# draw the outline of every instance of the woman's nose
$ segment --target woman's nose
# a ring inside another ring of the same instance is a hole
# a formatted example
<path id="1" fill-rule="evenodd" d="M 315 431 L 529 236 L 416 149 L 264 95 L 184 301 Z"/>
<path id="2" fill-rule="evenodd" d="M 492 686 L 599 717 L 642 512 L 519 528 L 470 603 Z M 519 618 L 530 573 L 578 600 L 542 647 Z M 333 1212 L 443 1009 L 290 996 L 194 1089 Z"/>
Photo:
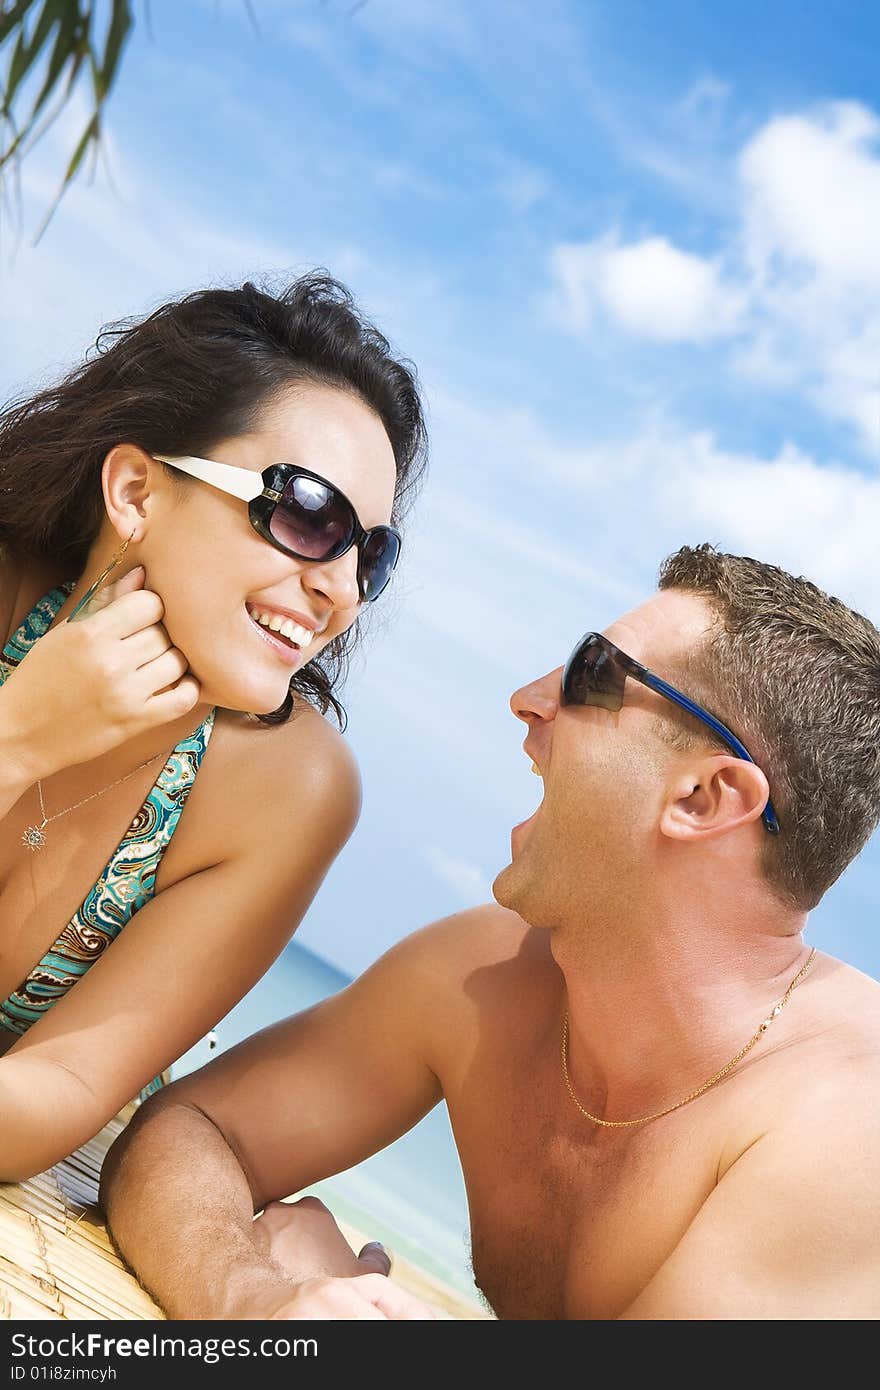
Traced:
<path id="1" fill-rule="evenodd" d="M 358 549 L 353 545 L 345 554 L 331 561 L 312 562 L 304 566 L 302 581 L 305 587 L 329 600 L 336 609 L 344 610 L 357 607 L 361 601 L 358 579 Z"/>
<path id="2" fill-rule="evenodd" d="M 510 707 L 515 716 L 531 726 L 533 722 L 547 723 L 553 720 L 557 714 L 560 700 L 562 666 L 530 683 L 523 686 L 514 692 L 510 701 Z"/>

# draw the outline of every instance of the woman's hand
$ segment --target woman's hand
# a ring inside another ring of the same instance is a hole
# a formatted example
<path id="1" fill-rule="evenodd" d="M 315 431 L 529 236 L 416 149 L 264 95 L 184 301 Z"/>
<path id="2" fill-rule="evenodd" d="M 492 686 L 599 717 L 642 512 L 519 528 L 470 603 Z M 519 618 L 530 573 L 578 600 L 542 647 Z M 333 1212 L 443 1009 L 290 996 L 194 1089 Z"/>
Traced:
<path id="1" fill-rule="evenodd" d="M 371 1273 L 350 1278 L 316 1277 L 304 1280 L 288 1294 L 272 1300 L 262 1300 L 251 1308 L 243 1307 L 235 1316 L 247 1319 L 294 1320 L 436 1320 L 436 1314 L 426 1304 L 381 1274 Z"/>
<path id="2" fill-rule="evenodd" d="M 174 647 L 161 622 L 165 608 L 159 595 L 144 588 L 145 570 L 141 565 L 97 593 L 74 623 L 65 621 L 43 634 L 0 689 L 0 753 L 21 776 L 23 789 L 63 768 L 92 760 L 145 731 L 181 717 L 198 704 L 200 689 L 183 653 Z"/>

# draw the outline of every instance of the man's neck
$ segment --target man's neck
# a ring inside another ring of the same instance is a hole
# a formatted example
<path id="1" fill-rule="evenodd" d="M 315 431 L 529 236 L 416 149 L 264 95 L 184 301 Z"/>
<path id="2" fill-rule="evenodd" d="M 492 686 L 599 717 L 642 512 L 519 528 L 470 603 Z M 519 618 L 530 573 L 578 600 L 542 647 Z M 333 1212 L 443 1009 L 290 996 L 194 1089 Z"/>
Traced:
<path id="1" fill-rule="evenodd" d="M 690 910 L 664 920 L 662 914 L 646 914 L 639 924 L 627 919 L 625 948 L 621 950 L 619 922 L 612 937 L 609 924 L 591 922 L 587 931 L 554 933 L 553 951 L 565 978 L 568 1016 L 568 1063 L 572 1085 L 582 1105 L 601 1117 L 613 1120 L 634 1119 L 674 1104 L 719 1071 L 741 1050 L 786 991 L 810 953 L 801 938 L 807 914 L 777 913 L 768 929 L 766 915 L 759 930 L 746 930 L 741 913 L 734 920 L 704 919 Z M 796 1012 L 787 1008 L 773 1019 L 771 1044 L 796 1028 Z"/>

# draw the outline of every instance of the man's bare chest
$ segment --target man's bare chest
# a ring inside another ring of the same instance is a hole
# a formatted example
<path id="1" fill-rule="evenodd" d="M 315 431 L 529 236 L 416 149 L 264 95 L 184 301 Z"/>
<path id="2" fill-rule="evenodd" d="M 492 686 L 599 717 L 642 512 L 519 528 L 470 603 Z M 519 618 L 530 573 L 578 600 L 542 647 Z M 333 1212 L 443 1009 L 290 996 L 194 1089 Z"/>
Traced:
<path id="1" fill-rule="evenodd" d="M 502 1101 L 453 1113 L 469 1198 L 474 1280 L 500 1319 L 612 1319 L 631 1303 L 669 1255 L 716 1183 L 717 1147 L 709 1137 L 716 1130 L 695 1117 L 642 1134 L 601 1132 L 587 1121 L 574 1124 L 560 1097 L 536 1096 L 530 1113 Z"/>

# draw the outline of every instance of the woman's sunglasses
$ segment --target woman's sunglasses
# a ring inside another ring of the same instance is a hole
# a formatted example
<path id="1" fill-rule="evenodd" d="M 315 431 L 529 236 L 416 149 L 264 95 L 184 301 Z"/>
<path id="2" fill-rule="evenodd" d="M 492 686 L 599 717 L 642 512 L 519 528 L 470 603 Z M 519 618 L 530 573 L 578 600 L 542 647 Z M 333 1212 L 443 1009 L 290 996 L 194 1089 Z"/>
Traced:
<path id="1" fill-rule="evenodd" d="M 363 527 L 351 502 L 337 487 L 308 469 L 288 464 L 274 464 L 260 474 L 245 468 L 191 456 L 166 456 L 155 454 L 154 458 L 247 502 L 251 525 L 266 540 L 287 555 L 303 561 L 326 562 L 340 557 L 355 545 L 358 551 L 357 581 L 362 603 L 374 602 L 388 584 L 401 552 L 401 535 L 394 527 L 379 525 L 368 530 Z"/>
<path id="2" fill-rule="evenodd" d="M 593 705 L 619 712 L 623 703 L 626 678 L 631 677 L 683 709 L 709 727 L 739 758 L 754 763 L 744 745 L 724 724 L 698 704 L 622 651 L 600 633 L 588 632 L 581 639 L 568 659 L 563 671 L 561 704 L 566 705 Z M 762 814 L 763 824 L 770 833 L 779 834 L 780 826 L 769 798 Z"/>

